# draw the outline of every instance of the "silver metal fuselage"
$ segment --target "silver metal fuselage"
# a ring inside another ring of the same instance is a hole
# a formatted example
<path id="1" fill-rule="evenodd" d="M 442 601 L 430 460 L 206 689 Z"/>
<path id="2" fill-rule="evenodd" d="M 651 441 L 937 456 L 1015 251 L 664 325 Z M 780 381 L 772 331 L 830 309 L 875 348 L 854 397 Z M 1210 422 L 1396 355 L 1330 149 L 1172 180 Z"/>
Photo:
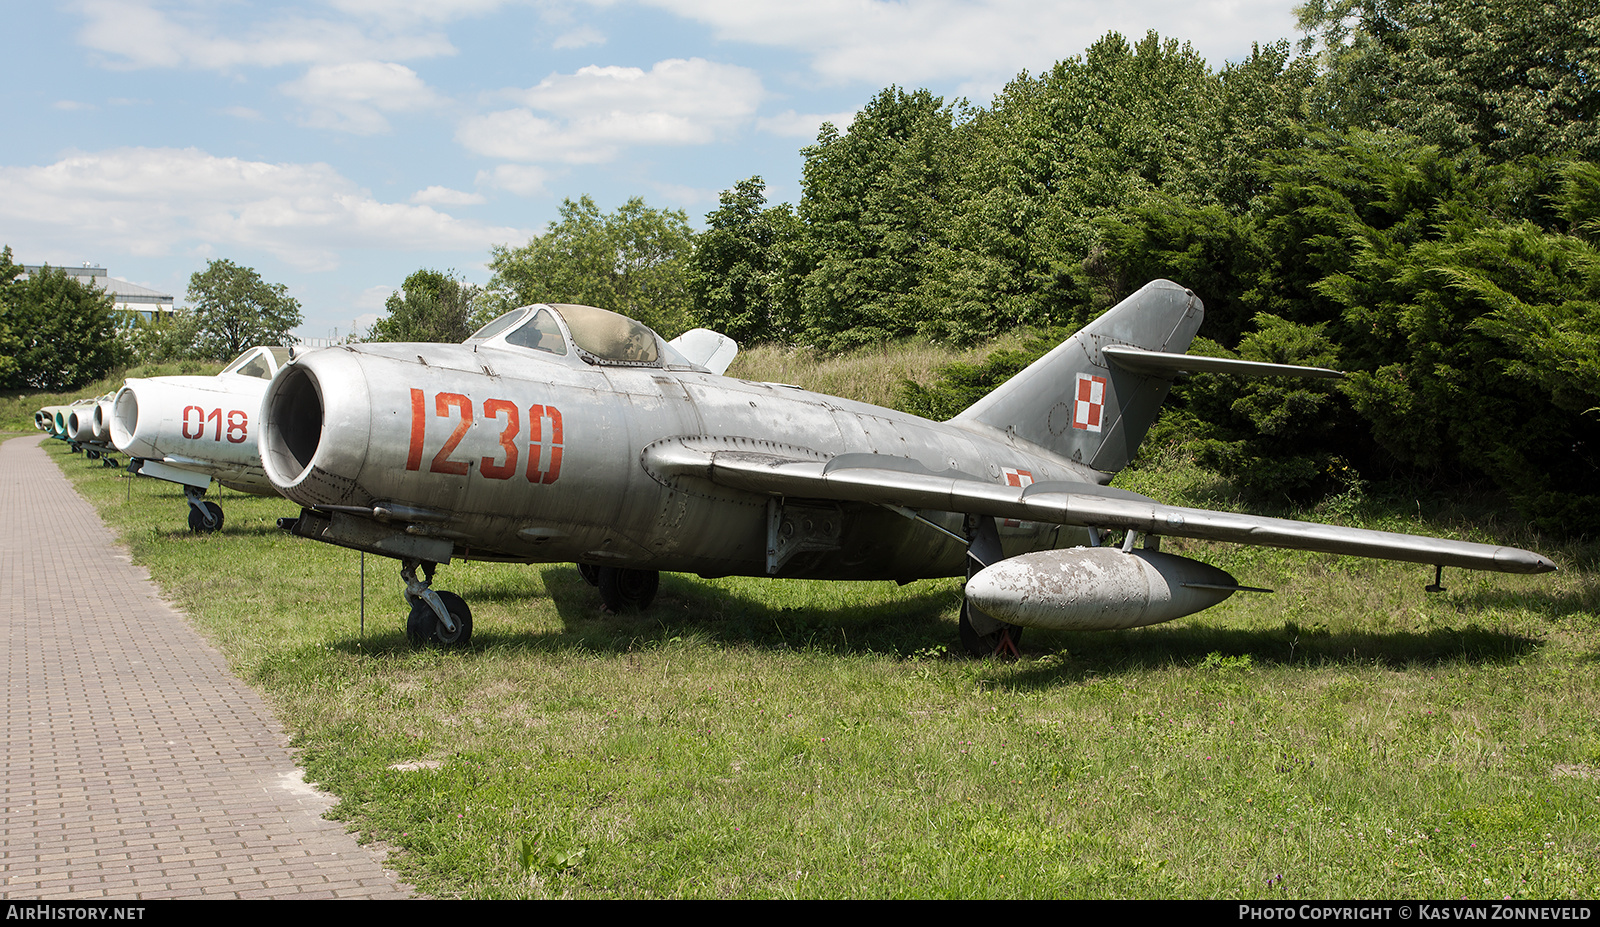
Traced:
<path id="1" fill-rule="evenodd" d="M 260 467 L 257 419 L 268 380 L 234 374 L 210 376 L 173 376 L 153 378 L 129 378 L 114 400 L 109 432 L 118 450 L 134 458 L 159 462 L 201 475 L 200 486 L 214 477 L 225 486 L 245 492 L 263 495 L 276 494 Z"/>
<path id="2" fill-rule="evenodd" d="M 881 505 L 782 499 L 793 518 L 841 521 L 816 530 L 835 542 L 803 550 L 769 572 L 768 551 L 775 501 L 651 465 L 674 444 L 719 452 L 826 460 L 841 454 L 875 454 L 1003 485 L 1050 481 L 1105 482 L 1105 475 L 983 426 L 960 427 L 788 386 L 729 378 L 690 368 L 593 365 L 568 352 L 564 357 L 494 343 L 463 344 L 365 344 L 321 351 L 291 362 L 273 382 L 262 408 L 262 465 L 280 493 L 301 505 L 388 524 L 413 536 L 450 540 L 455 557 L 533 562 L 568 562 L 713 575 L 773 575 L 812 578 L 909 580 L 965 573 L 967 542 Z M 1005 521 L 999 528 L 1005 555 L 1088 543 L 1087 529 Z M 960 537 L 965 535 L 961 514 L 925 512 L 926 518 Z"/>

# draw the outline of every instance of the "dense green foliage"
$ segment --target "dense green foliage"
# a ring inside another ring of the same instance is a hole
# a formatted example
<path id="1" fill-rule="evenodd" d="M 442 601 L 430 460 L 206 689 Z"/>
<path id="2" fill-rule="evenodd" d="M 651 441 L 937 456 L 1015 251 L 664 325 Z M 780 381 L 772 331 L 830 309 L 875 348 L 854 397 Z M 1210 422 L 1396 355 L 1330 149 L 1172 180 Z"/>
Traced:
<path id="1" fill-rule="evenodd" d="M 10 247 L 0 250 L 0 387 L 14 389 L 69 390 L 91 382 L 126 360 L 123 343 L 118 339 L 113 298 L 109 294 L 86 285 L 57 268 L 44 267 L 41 271 L 23 276 L 21 266 L 14 264 Z"/>
<path id="2" fill-rule="evenodd" d="M 696 237 L 694 252 L 686 267 L 686 283 L 692 303 L 692 323 L 729 335 L 741 343 L 795 340 L 798 335 L 798 287 L 806 271 L 798 217 L 788 204 L 767 208 L 762 178 L 753 176 L 720 195 L 720 208 L 707 215 L 707 230 Z"/>
<path id="3" fill-rule="evenodd" d="M 1258 383 L 1231 387 L 1233 412 L 1249 406 L 1303 422 L 1293 441 L 1278 447 L 1260 411 L 1247 423 L 1218 414 L 1215 387 L 1202 377 L 1180 392 L 1178 407 L 1190 399 L 1196 430 L 1206 437 L 1257 448 L 1232 458 L 1210 456 L 1223 470 L 1264 492 L 1301 495 L 1334 487 L 1310 476 L 1353 463 L 1365 472 L 1386 472 L 1398 466 L 1426 474 L 1488 477 L 1510 494 L 1525 512 L 1560 530 L 1590 531 L 1600 520 L 1594 488 L 1600 480 L 1600 423 L 1587 411 L 1600 404 L 1600 362 L 1595 353 L 1600 274 L 1594 243 L 1576 217 L 1588 215 L 1597 173 L 1593 163 L 1531 158 L 1499 163 L 1477 156 L 1450 156 L 1408 137 L 1353 133 L 1314 136 L 1306 150 L 1268 170 L 1274 186 L 1255 209 L 1234 221 L 1225 236 L 1235 243 L 1229 264 L 1240 285 L 1207 305 L 1226 322 L 1271 311 L 1289 324 L 1311 328 L 1329 342 L 1304 356 L 1336 359 L 1351 375 L 1338 396 L 1295 409 L 1265 395 L 1275 387 Z M 1146 267 L 1152 275 L 1176 276 L 1181 269 L 1167 262 L 1195 226 L 1218 218 L 1204 209 L 1174 204 L 1156 221 L 1141 213 L 1121 221 L 1112 236 L 1113 260 Z M 1288 454 L 1307 479 L 1285 480 Z"/>
<path id="4" fill-rule="evenodd" d="M 5 245 L 0 251 L 0 383 L 10 384 L 20 368 L 16 355 L 23 349 L 20 334 L 16 329 L 19 321 L 11 307 L 13 296 L 11 287 L 16 278 L 22 274 L 22 268 L 14 263 L 11 248 Z"/>
<path id="5" fill-rule="evenodd" d="M 254 269 L 237 265 L 226 259 L 212 260 L 205 270 L 191 275 L 187 296 L 190 303 L 195 331 L 194 348 L 197 356 L 219 360 L 231 359 L 251 347 L 261 345 L 291 345 L 296 340 L 289 332 L 303 321 L 299 302 L 288 295 L 284 284 L 267 284 Z"/>
<path id="6" fill-rule="evenodd" d="M 198 344 L 198 321 L 193 311 L 186 307 L 178 307 L 171 313 L 146 320 L 142 319 L 124 328 L 119 334 L 126 346 L 130 357 L 141 363 L 161 363 L 172 361 L 195 359 L 204 357 Z"/>
<path id="7" fill-rule="evenodd" d="M 408 276 L 399 291 L 390 294 L 385 305 L 387 315 L 377 320 L 367 334 L 364 340 L 380 342 L 413 342 L 460 343 L 487 320 L 481 318 L 480 289 L 459 279 L 453 271 L 446 273 L 422 268 Z"/>
<path id="8" fill-rule="evenodd" d="M 1303 63 L 1290 63 L 1286 45 L 1258 48 L 1249 60 L 1214 75 L 1190 47 L 1151 34 L 1132 47 L 1114 33 L 1040 77 L 1018 76 L 992 104 L 961 126 L 959 182 L 945 197 L 950 204 L 947 225 L 936 238 L 937 269 L 929 274 L 922 291 L 924 333 L 963 341 L 984 338 L 1012 326 L 1082 322 L 1146 281 L 1103 260 L 1099 221 L 1170 201 L 1218 207 L 1219 214 L 1244 208 L 1262 185 L 1253 161 L 1264 148 L 1293 146 L 1300 135 L 1297 122 L 1310 73 Z"/>
<path id="9" fill-rule="evenodd" d="M 1593 0 L 1427 0 L 1311 0 L 1296 9 L 1307 46 L 1325 54 L 1325 79 L 1319 101 L 1320 114 L 1336 128 L 1396 129 L 1452 153 L 1478 150 L 1500 159 L 1567 151 L 1586 159 L 1600 158 L 1600 97 L 1593 82 L 1600 67 L 1600 4 Z"/>
<path id="10" fill-rule="evenodd" d="M 799 208 L 804 243 L 814 263 L 801 288 L 802 324 L 806 341 L 831 348 L 874 343 L 916 331 L 919 317 L 918 290 L 929 270 L 930 244 L 938 233 L 947 187 L 954 164 L 951 108 L 925 90 L 908 93 L 892 86 L 883 91 L 858 113 L 846 134 L 825 123 L 815 145 L 805 149 L 804 194 Z"/>
<path id="11" fill-rule="evenodd" d="M 1208 309 L 1197 351 L 1350 370 L 1348 381 L 1290 382 L 1200 375 L 1180 382 L 1150 442 L 1158 450 L 1179 446 L 1256 498 L 1299 502 L 1359 490 L 1365 479 L 1394 476 L 1446 485 L 1487 478 L 1546 528 L 1587 534 L 1600 525 L 1600 280 L 1600 167 L 1596 166 L 1595 4 L 1472 4 L 1326 0 L 1300 8 L 1305 55 L 1280 42 L 1213 73 L 1190 47 L 1151 34 L 1131 45 L 1115 33 L 1039 76 L 1020 75 L 984 110 L 890 87 L 864 108 L 846 134 L 826 126 L 807 156 L 798 241 L 812 270 L 800 282 L 800 339 L 829 349 L 911 334 L 966 343 L 1013 329 L 1084 322 L 1152 278 L 1168 277 L 1197 291 Z M 1035 355 L 1024 351 L 947 369 L 941 383 L 901 385 L 906 409 L 945 418 Z"/>
<path id="12" fill-rule="evenodd" d="M 613 213 L 604 215 L 587 195 L 576 202 L 564 200 L 558 222 L 551 222 L 545 233 L 516 248 L 501 245 L 492 249 L 490 292 L 506 307 L 536 303 L 578 303 L 615 311 L 642 321 L 671 338 L 687 327 L 690 298 L 684 272 L 693 249 L 693 235 L 684 212 L 649 208 L 641 198 L 633 198 Z"/>
<path id="13" fill-rule="evenodd" d="M 727 332 L 745 344 L 773 341 L 837 351 L 912 336 L 971 345 L 1020 327 L 1079 326 L 1154 277 L 1174 279 L 1202 296 L 1208 315 L 1195 351 L 1349 370 L 1345 382 L 1198 376 L 1179 382 L 1149 445 L 1160 453 L 1178 446 L 1258 500 L 1301 502 L 1360 491 L 1368 480 L 1395 476 L 1447 486 L 1487 478 L 1546 528 L 1587 534 L 1600 524 L 1600 184 L 1595 0 L 1561 5 L 1522 0 L 1489 8 L 1468 0 L 1315 0 L 1300 8 L 1301 55 L 1281 41 L 1215 71 L 1189 46 L 1151 33 L 1133 43 L 1114 33 L 1039 75 L 1020 74 L 985 108 L 891 86 L 870 99 L 847 128 L 825 125 L 804 154 L 803 195 L 797 207 L 767 207 L 759 177 L 727 190 L 690 256 L 686 230 L 670 259 L 632 259 L 613 244 L 623 227 L 674 224 L 636 200 L 607 217 L 585 199 L 525 249 L 496 251 L 496 284 L 521 296 L 596 302 L 676 331 L 680 319 Z M 1050 346 L 1044 343 L 949 367 L 940 382 L 900 384 L 901 406 L 935 418 L 952 415 Z M 645 265 L 658 298 L 643 306 L 616 295 L 615 281 Z"/>

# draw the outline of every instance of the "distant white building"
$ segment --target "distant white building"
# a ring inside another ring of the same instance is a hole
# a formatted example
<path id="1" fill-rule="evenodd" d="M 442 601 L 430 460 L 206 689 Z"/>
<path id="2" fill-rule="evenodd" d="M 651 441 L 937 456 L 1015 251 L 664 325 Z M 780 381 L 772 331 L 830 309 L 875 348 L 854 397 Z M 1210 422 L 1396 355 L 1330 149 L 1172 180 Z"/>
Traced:
<path id="1" fill-rule="evenodd" d="M 109 277 L 105 268 L 93 266 L 86 263 L 79 267 L 56 267 L 80 283 L 109 293 L 114 297 L 116 310 L 135 314 L 138 318 L 146 321 L 172 314 L 174 310 L 174 296 L 117 278 Z M 40 273 L 44 265 L 23 265 L 24 274 Z"/>

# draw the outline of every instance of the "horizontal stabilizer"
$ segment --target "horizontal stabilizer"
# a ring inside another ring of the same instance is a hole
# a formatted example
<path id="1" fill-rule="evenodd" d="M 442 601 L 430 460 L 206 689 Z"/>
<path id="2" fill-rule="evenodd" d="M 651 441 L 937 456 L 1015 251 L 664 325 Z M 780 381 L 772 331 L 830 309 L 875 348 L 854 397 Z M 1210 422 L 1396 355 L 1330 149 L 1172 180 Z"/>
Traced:
<path id="1" fill-rule="evenodd" d="M 1217 372 L 1259 377 L 1280 376 L 1293 376 L 1307 378 L 1340 378 L 1346 376 L 1343 372 L 1326 368 L 1257 362 L 1244 360 L 1152 351 L 1121 345 L 1109 345 L 1100 349 L 1111 364 L 1137 373 L 1169 377 L 1179 372 Z"/>

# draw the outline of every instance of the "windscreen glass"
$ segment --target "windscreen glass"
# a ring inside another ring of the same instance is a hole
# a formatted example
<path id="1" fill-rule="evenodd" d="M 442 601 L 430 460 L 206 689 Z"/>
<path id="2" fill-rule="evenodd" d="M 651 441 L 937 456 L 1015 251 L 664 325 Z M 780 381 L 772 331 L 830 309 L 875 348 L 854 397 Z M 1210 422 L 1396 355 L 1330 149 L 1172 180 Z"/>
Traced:
<path id="1" fill-rule="evenodd" d="M 255 349 L 251 349 L 231 363 L 223 372 L 270 380 L 274 372 L 274 367 L 270 362 L 266 352 Z"/>
<path id="2" fill-rule="evenodd" d="M 505 330 L 517 321 L 522 318 L 527 310 L 523 307 L 504 314 L 493 320 L 468 337 L 465 341 L 484 340 L 494 336 Z"/>
<path id="3" fill-rule="evenodd" d="M 506 336 L 506 343 L 559 355 L 567 354 L 566 342 L 552 313 L 545 309 L 540 309 L 532 319 L 523 324 Z"/>

